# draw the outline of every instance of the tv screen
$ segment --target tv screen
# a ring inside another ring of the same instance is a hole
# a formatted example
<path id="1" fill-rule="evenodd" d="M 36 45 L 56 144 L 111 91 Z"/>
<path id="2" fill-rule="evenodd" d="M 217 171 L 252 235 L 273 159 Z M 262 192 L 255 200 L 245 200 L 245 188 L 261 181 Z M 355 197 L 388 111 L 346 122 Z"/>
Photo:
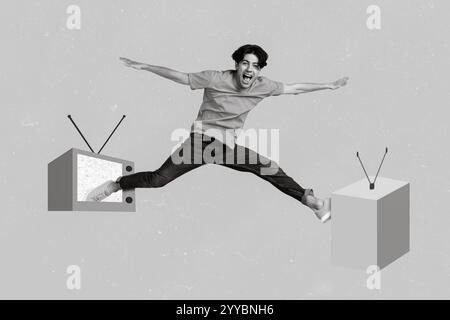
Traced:
<path id="1" fill-rule="evenodd" d="M 119 177 L 123 175 L 122 169 L 123 167 L 122 163 L 113 162 L 81 154 L 77 154 L 77 201 L 86 201 L 86 196 L 92 189 L 108 180 L 112 180 L 114 181 Z M 119 191 L 102 200 L 102 202 L 122 202 L 122 192 L 120 189 Z"/>

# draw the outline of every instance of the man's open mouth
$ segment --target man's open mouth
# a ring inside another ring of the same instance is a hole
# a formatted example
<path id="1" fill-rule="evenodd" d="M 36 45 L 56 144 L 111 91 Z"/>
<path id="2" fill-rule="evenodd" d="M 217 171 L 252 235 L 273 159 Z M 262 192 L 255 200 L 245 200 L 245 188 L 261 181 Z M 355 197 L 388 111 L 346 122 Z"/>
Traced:
<path id="1" fill-rule="evenodd" d="M 250 75 L 243 74 L 243 81 L 245 84 L 249 84 L 252 78 L 252 76 Z"/>

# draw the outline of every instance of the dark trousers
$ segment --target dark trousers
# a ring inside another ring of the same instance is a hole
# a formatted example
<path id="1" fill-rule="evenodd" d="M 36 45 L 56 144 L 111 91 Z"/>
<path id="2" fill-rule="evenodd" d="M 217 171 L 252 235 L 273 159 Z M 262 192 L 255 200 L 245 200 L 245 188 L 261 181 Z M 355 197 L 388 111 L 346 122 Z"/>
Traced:
<path id="1" fill-rule="evenodd" d="M 300 201 L 304 194 L 305 190 L 290 177 L 279 167 L 277 163 L 245 147 L 236 144 L 234 150 L 230 148 L 218 140 L 214 138 L 196 133 L 191 133 L 189 138 L 184 141 L 161 166 L 160 168 L 155 171 L 140 172 L 125 176 L 120 179 L 119 183 L 122 189 L 147 188 L 157 188 L 162 187 L 184 174 L 205 164 L 217 164 L 240 171 L 252 173 L 267 181 L 284 193 Z"/>

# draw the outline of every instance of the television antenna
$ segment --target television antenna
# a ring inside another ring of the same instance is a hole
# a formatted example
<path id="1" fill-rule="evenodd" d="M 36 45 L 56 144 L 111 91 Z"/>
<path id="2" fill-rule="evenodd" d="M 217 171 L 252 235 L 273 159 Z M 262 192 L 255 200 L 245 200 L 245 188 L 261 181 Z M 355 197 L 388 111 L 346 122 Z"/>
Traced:
<path id="1" fill-rule="evenodd" d="M 107 139 L 101 148 L 97 153 L 98 155 L 101 152 L 116 130 L 126 116 L 127 115 L 123 115 L 121 119 Z M 68 117 L 79 133 L 85 142 L 88 146 L 92 153 L 95 153 L 78 127 L 75 123 L 70 114 Z"/>
<path id="2" fill-rule="evenodd" d="M 382 165 L 384 161 L 386 155 L 388 151 L 388 149 L 386 146 L 384 155 L 379 167 L 377 173 L 373 182 L 371 182 L 369 178 L 362 162 L 359 156 L 359 152 L 356 153 L 356 155 L 360 162 L 366 176 L 369 182 L 369 189 L 371 190 L 375 189 L 375 183 Z"/>

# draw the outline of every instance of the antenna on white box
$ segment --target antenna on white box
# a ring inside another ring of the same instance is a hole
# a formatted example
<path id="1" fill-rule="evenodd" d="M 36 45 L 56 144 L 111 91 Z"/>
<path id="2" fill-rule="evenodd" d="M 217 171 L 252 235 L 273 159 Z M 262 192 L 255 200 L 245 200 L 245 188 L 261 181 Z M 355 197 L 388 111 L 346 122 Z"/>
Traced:
<path id="1" fill-rule="evenodd" d="M 85 142 L 88 146 L 92 153 L 95 153 L 87 141 L 84 136 L 81 132 L 78 127 L 73 120 L 70 114 L 68 117 L 75 127 Z M 123 115 L 122 118 L 116 126 L 105 142 L 101 148 L 98 152 L 99 155 L 107 143 L 118 127 L 126 116 L 127 115 Z"/>
<path id="2" fill-rule="evenodd" d="M 377 173 L 373 182 L 371 182 L 369 178 L 362 162 L 359 156 L 359 152 L 356 153 L 356 155 L 358 158 L 364 171 L 369 182 L 369 186 L 370 190 L 376 189 L 375 188 L 375 183 L 382 165 L 384 161 L 386 155 L 388 151 L 388 148 L 386 147 L 384 155 L 379 167 Z"/>

